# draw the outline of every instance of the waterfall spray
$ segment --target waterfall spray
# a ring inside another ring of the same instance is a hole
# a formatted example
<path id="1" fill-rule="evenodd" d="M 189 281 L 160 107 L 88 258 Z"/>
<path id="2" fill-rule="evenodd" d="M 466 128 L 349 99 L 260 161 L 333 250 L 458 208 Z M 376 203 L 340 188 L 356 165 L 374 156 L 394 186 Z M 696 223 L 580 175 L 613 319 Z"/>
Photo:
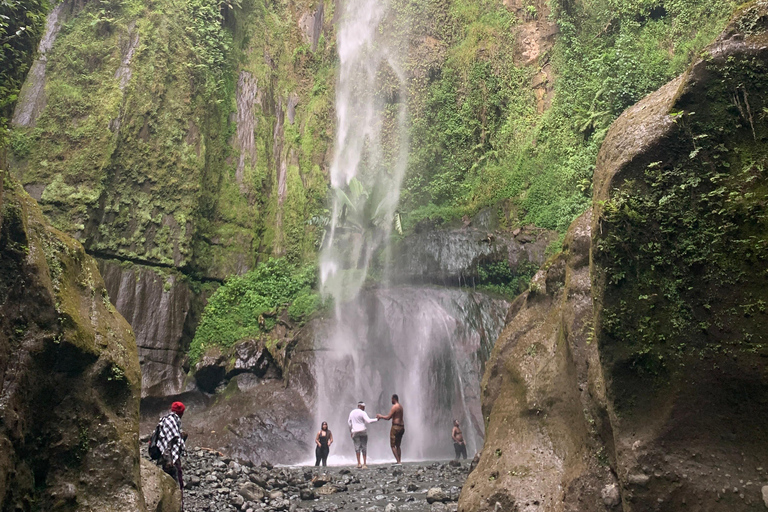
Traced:
<path id="1" fill-rule="evenodd" d="M 391 394 L 398 393 L 405 410 L 406 434 L 402 445 L 405 460 L 442 459 L 452 454 L 450 431 L 454 417 L 461 421 L 471 450 L 479 449 L 484 431 L 478 392 L 482 366 L 481 354 L 488 352 L 503 325 L 507 302 L 455 289 L 391 287 L 386 278 L 392 270 L 387 258 L 408 153 L 406 83 L 400 47 L 405 46 L 391 36 L 403 31 L 391 30 L 390 23 L 398 23 L 385 0 L 348 0 L 343 3 L 337 38 L 340 66 L 336 95 L 337 130 L 331 176 L 333 194 L 332 217 L 320 258 L 321 292 L 334 298 L 335 311 L 328 335 L 318 335 L 315 370 L 317 386 L 316 424 L 327 420 L 336 440 L 329 459 L 332 463 L 355 457 L 347 427 L 347 416 L 359 399 L 366 401 L 370 415 L 389 412 Z M 391 460 L 388 438 L 389 425 L 370 424 L 369 456 L 374 460 Z M 379 271 L 376 286 L 364 286 L 375 261 Z"/>

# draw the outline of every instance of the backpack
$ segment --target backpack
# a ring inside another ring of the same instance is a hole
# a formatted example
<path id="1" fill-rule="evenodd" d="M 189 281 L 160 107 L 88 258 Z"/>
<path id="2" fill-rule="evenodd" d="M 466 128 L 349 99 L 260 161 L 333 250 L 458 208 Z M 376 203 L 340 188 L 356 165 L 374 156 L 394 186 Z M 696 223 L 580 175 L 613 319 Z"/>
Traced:
<path id="1" fill-rule="evenodd" d="M 159 423 L 156 428 L 149 441 L 148 452 L 149 456 L 151 460 L 158 460 L 161 458 L 162 454 L 158 445 L 160 437 L 160 433 L 161 429 Z"/>

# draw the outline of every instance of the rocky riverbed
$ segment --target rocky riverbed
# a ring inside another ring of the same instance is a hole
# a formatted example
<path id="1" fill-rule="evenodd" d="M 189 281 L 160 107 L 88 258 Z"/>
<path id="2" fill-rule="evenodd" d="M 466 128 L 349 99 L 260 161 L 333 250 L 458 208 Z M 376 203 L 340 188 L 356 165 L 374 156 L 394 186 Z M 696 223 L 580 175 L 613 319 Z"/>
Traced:
<path id="1" fill-rule="evenodd" d="M 441 512 L 456 511 L 459 493 L 469 471 L 469 461 L 406 463 L 399 467 L 391 464 L 372 465 L 367 469 L 345 466 L 321 468 L 309 467 L 274 467 L 268 463 L 257 466 L 242 464 L 218 452 L 199 449 L 190 452 L 184 460 L 185 489 L 184 502 L 186 512 L 261 511 L 298 511 L 329 512 L 336 511 L 389 512 L 428 511 Z"/>

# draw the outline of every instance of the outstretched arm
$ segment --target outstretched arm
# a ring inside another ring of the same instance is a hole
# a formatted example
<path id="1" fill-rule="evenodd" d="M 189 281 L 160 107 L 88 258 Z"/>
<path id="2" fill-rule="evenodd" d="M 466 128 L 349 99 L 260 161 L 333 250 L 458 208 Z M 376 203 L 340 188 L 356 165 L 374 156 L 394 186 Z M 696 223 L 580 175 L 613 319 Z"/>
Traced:
<path id="1" fill-rule="evenodd" d="M 385 416 L 377 414 L 377 419 L 379 419 L 389 421 L 392 417 L 395 411 L 395 407 L 394 405 L 387 416 Z"/>
<path id="2" fill-rule="evenodd" d="M 372 423 L 378 421 L 378 414 L 376 418 L 371 418 L 366 414 L 364 414 L 364 419 L 366 423 Z"/>

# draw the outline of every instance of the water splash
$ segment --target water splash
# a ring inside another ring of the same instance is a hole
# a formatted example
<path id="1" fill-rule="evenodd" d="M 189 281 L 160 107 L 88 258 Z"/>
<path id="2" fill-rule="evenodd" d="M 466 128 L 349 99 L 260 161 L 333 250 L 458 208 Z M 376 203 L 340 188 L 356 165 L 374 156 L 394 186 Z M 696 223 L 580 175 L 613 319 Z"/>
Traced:
<path id="1" fill-rule="evenodd" d="M 390 234 L 408 154 L 406 121 L 407 117 L 406 84 L 401 57 L 387 27 L 388 2 L 380 0 L 352 0 L 344 3 L 337 38 L 340 66 L 336 95 L 337 122 L 334 158 L 331 167 L 331 183 L 334 193 L 330 231 L 320 258 L 322 292 L 341 300 L 351 298 L 359 291 L 366 278 L 373 256 L 386 242 Z M 386 158 L 382 150 L 385 145 L 394 150 Z M 396 94 L 387 94 L 387 90 L 395 90 Z"/>
<path id="2" fill-rule="evenodd" d="M 508 303 L 461 289 L 389 287 L 387 276 L 393 270 L 388 263 L 390 237 L 408 155 L 407 135 L 406 82 L 403 68 L 402 41 L 395 40 L 406 20 L 397 20 L 385 0 L 348 0 L 343 4 L 337 39 L 340 69 L 336 93 L 337 129 L 334 158 L 331 168 L 331 184 L 334 194 L 330 226 L 320 257 L 321 291 L 334 298 L 335 309 L 329 336 L 316 340 L 317 426 L 327 420 L 335 438 L 329 461 L 338 464 L 354 456 L 346 418 L 359 399 L 367 402 L 369 415 L 389 412 L 391 394 L 398 393 L 405 410 L 406 433 L 403 442 L 404 460 L 425 460 L 452 456 L 453 448 L 450 433 L 454 417 L 461 421 L 470 452 L 480 448 L 483 436 L 483 422 L 480 410 L 479 387 L 483 363 L 503 325 Z M 369 454 L 372 460 L 392 460 L 388 439 L 389 424 L 372 424 L 370 428 Z M 365 287 L 375 257 L 379 287 Z"/>
<path id="3" fill-rule="evenodd" d="M 354 456 L 346 424 L 348 414 L 360 398 L 367 402 L 369 416 L 389 412 L 391 393 L 398 393 L 405 410 L 406 433 L 403 443 L 403 455 L 406 460 L 432 460 L 451 457 L 454 452 L 450 435 L 453 419 L 458 419 L 462 426 L 470 455 L 482 446 L 484 424 L 480 408 L 480 383 L 484 362 L 504 324 L 509 304 L 503 300 L 461 289 L 418 287 L 394 287 L 363 290 L 353 303 L 345 304 L 343 314 L 335 324 L 331 336 L 322 342 L 316 361 L 318 424 L 327 420 L 337 440 L 331 455 L 345 457 Z M 388 439 L 389 423 L 369 425 L 369 453 L 374 460 L 392 460 Z"/>

